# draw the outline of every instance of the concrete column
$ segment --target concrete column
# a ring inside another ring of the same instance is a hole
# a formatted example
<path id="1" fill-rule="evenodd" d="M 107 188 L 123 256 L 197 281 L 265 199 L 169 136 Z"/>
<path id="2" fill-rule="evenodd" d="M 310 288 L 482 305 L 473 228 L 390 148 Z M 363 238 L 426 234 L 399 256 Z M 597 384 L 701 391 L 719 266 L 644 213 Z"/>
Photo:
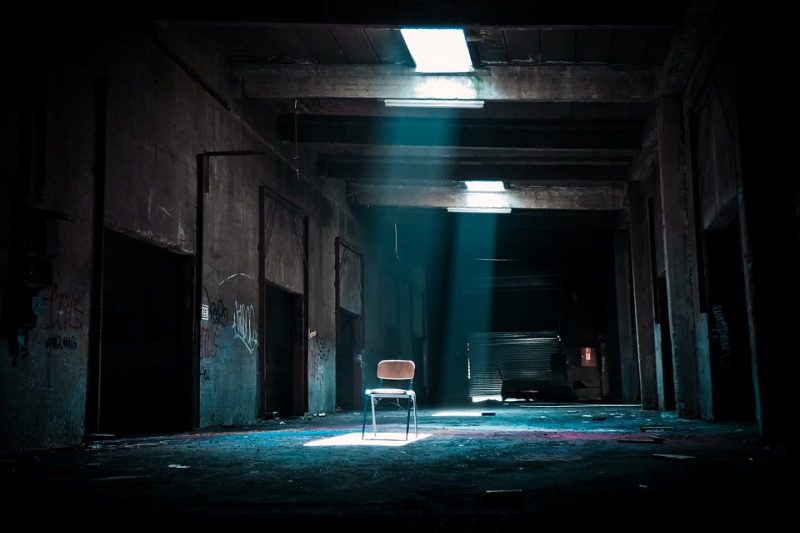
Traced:
<path id="1" fill-rule="evenodd" d="M 659 188 L 662 206 L 663 237 L 667 287 L 667 295 L 673 358 L 673 370 L 677 412 L 680 417 L 695 418 L 702 416 L 698 378 L 697 334 L 697 286 L 698 280 L 691 180 L 687 170 L 686 152 L 683 142 L 682 116 L 683 112 L 681 101 L 677 98 L 660 98 L 657 104 L 657 124 L 660 171 Z"/>
<path id="2" fill-rule="evenodd" d="M 638 362 L 634 350 L 633 325 L 631 313 L 630 266 L 630 256 L 628 246 L 628 236 L 626 232 L 619 231 L 614 234 L 615 264 L 616 310 L 617 316 L 619 355 L 622 395 L 622 401 L 629 403 L 638 402 L 639 392 L 639 375 Z"/>
<path id="3" fill-rule="evenodd" d="M 630 182 L 629 187 L 630 244 L 633 284 L 634 317 L 637 344 L 639 377 L 642 407 L 646 409 L 659 409 L 659 404 L 655 341 L 654 317 L 653 274 L 647 200 L 644 182 Z"/>

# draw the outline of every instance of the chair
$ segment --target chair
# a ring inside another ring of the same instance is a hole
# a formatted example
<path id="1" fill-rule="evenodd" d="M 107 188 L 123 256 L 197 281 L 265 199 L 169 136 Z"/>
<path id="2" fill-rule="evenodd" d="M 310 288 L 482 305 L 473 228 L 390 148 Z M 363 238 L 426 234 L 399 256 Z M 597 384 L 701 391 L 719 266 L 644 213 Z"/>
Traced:
<path id="1" fill-rule="evenodd" d="M 386 398 L 393 399 L 407 399 L 408 405 L 406 431 L 406 441 L 408 437 L 412 407 L 414 416 L 415 428 L 415 435 L 417 435 L 416 395 L 413 389 L 413 380 L 415 372 L 415 362 L 410 360 L 383 360 L 378 363 L 377 370 L 377 376 L 380 380 L 379 388 L 365 389 L 365 394 L 363 411 L 362 438 L 364 438 L 366 425 L 367 402 L 371 405 L 373 433 L 377 437 L 377 431 L 375 407 L 379 400 Z M 408 381 L 407 388 L 392 388 L 384 387 L 384 380 L 401 381 Z"/>

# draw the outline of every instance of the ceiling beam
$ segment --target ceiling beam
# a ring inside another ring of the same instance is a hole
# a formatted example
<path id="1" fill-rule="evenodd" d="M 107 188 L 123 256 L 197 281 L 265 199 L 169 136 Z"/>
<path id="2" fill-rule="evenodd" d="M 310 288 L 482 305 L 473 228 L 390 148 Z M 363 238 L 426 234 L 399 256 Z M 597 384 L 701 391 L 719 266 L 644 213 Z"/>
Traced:
<path id="1" fill-rule="evenodd" d="M 358 159 L 360 158 L 332 159 L 323 157 L 318 159 L 317 168 L 320 176 L 355 181 L 369 181 L 382 182 L 398 180 L 426 180 L 443 181 L 475 179 L 532 180 L 544 179 L 555 180 L 611 180 L 626 179 L 629 160 L 617 160 L 612 163 L 588 161 L 583 164 L 561 161 L 554 164 L 546 164 L 536 160 L 508 161 L 496 159 L 473 161 L 433 159 L 428 161 L 424 160 L 402 158 Z"/>
<path id="2" fill-rule="evenodd" d="M 380 65 L 243 65 L 233 69 L 241 97 L 272 98 L 340 98 L 407 99 L 411 98 L 472 99 L 495 101 L 558 102 L 640 102 L 653 100 L 656 82 L 656 69 L 652 67 L 622 68 L 606 66 L 528 66 L 486 67 L 467 74 L 421 74 L 408 67 Z"/>
<path id="3" fill-rule="evenodd" d="M 230 0 L 224 4 L 223 14 L 218 5 L 211 4 L 207 6 L 191 4 L 163 2 L 150 7 L 146 13 L 152 18 L 201 21 L 213 20 L 216 25 L 222 19 L 232 22 L 246 22 L 249 26 L 255 22 L 302 24 L 359 24 L 396 26 L 419 25 L 447 25 L 482 24 L 517 26 L 532 24 L 542 27 L 566 24 L 597 27 L 628 25 L 674 24 L 680 21 L 680 16 L 685 8 L 682 1 L 653 3 L 626 1 L 604 2 L 570 1 L 538 3 L 512 1 L 466 2 L 462 0 L 412 1 L 407 2 L 360 0 L 304 0 L 300 2 L 243 2 L 239 0 Z"/>
<path id="4" fill-rule="evenodd" d="M 585 159 L 621 159 L 630 160 L 639 152 L 639 148 L 610 149 L 598 148 L 575 149 L 530 147 L 476 147 L 448 146 L 444 151 L 442 147 L 432 146 L 406 145 L 376 145 L 324 142 L 303 143 L 303 148 L 312 150 L 321 155 L 391 158 L 406 157 L 423 159 L 434 158 L 445 161 L 460 158 L 472 157 L 497 159 L 521 157 L 533 159 L 552 160 L 556 158 L 560 160 L 579 161 Z"/>
<path id="5" fill-rule="evenodd" d="M 280 115 L 279 120 L 279 135 L 282 140 L 317 143 L 322 142 L 366 144 L 439 146 L 444 147 L 457 146 L 490 147 L 494 148 L 517 147 L 559 149 L 586 149 L 595 148 L 618 149 L 639 149 L 641 142 L 641 121 L 500 121 L 488 123 L 484 121 L 398 117 L 337 117 Z"/>
<path id="6" fill-rule="evenodd" d="M 384 206 L 430 208 L 487 207 L 509 207 L 513 209 L 558 210 L 620 210 L 625 208 L 627 203 L 627 186 L 625 182 L 611 182 L 594 186 L 571 186 L 535 185 L 507 191 L 503 193 L 475 193 L 453 187 L 417 186 L 393 186 L 362 184 L 350 184 L 348 194 L 352 204 L 360 206 Z"/>

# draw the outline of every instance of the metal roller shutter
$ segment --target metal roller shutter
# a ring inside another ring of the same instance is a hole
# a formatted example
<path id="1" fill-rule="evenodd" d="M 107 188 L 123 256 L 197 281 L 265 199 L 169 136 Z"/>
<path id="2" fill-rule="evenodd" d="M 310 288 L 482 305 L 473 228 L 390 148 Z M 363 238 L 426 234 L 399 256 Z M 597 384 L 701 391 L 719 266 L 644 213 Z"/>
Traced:
<path id="1" fill-rule="evenodd" d="M 468 335 L 469 387 L 470 396 L 487 396 L 500 394 L 503 380 L 529 380 L 541 382 L 553 382 L 551 362 L 553 357 L 558 357 L 560 353 L 560 339 L 555 331 L 544 332 L 490 332 L 472 333 Z"/>

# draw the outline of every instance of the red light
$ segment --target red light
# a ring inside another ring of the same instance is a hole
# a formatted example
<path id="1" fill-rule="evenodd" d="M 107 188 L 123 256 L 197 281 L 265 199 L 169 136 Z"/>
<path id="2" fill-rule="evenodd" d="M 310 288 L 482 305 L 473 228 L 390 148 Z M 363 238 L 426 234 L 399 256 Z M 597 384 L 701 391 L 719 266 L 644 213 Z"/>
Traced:
<path id="1" fill-rule="evenodd" d="M 590 367 L 596 367 L 596 360 L 593 347 L 581 347 L 581 366 Z"/>

